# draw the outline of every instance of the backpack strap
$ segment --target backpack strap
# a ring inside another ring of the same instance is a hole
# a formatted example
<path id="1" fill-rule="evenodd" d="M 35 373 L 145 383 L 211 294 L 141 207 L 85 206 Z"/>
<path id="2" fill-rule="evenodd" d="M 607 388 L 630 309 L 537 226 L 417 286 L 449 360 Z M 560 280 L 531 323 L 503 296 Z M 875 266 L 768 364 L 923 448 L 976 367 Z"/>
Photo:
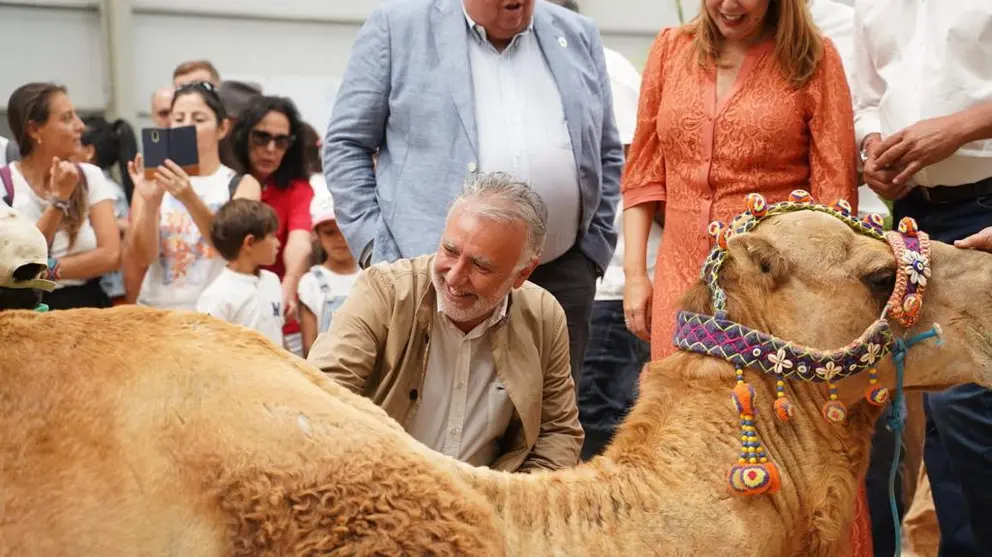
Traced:
<path id="1" fill-rule="evenodd" d="M 12 140 L 7 143 L 5 150 L 5 154 L 6 164 L 8 165 L 15 161 L 20 160 L 20 156 L 18 147 L 16 143 Z"/>
<path id="2" fill-rule="evenodd" d="M 10 164 L 0 167 L 0 179 L 3 183 L 3 191 L 4 189 L 3 200 L 8 207 L 13 207 L 14 189 L 12 176 Z"/>
<path id="3" fill-rule="evenodd" d="M 314 266 L 311 271 L 315 276 L 321 293 L 325 295 L 330 292 L 330 287 L 328 282 L 323 272 L 318 268 L 320 266 Z"/>
<path id="4" fill-rule="evenodd" d="M 236 174 L 230 179 L 228 186 L 229 192 L 229 199 L 233 198 L 239 184 L 244 176 L 243 174 Z"/>

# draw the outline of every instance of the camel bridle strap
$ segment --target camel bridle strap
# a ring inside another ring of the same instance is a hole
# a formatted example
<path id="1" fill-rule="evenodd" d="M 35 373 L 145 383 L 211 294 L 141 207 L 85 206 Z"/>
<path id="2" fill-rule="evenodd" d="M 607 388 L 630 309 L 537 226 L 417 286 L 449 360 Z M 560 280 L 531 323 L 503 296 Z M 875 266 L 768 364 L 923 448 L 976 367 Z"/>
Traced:
<path id="1" fill-rule="evenodd" d="M 679 349 L 721 358 L 735 365 L 737 382 L 732 392 L 732 401 L 740 417 L 741 453 L 728 474 L 728 483 L 733 491 L 746 495 L 774 493 L 780 488 L 779 472 L 760 442 L 756 427 L 755 391 L 744 379 L 744 369 L 776 375 L 776 396 L 774 411 L 777 418 L 786 422 L 794 415 L 794 410 L 784 391 L 787 379 L 827 383 L 829 399 L 822 408 L 823 417 L 833 424 L 844 424 L 848 411 L 837 395 L 835 381 L 866 371 L 871 375 L 864 398 L 874 406 L 883 406 L 890 401 L 889 391 L 878 383 L 875 366 L 888 354 L 893 354 L 897 375 L 895 403 L 902 405 L 904 360 L 909 346 L 940 334 L 939 325 L 906 341 L 894 336 L 888 321 L 892 319 L 907 329 L 919 319 L 930 271 L 930 245 L 928 236 L 919 230 L 913 219 L 903 218 L 896 231 L 885 232 L 882 215 L 871 214 L 861 219 L 854 217 L 849 203 L 842 199 L 829 206 L 816 203 L 808 192 L 796 189 L 787 200 L 769 206 L 761 195 L 753 193 L 745 197 L 746 210 L 727 224 L 712 222 L 707 230 L 715 243 L 702 268 L 701 279 L 709 285 L 714 316 L 683 311 L 678 313 L 674 343 Z M 899 269 L 893 291 L 880 316 L 856 339 L 846 346 L 830 350 L 821 350 L 794 343 L 732 321 L 726 311 L 727 296 L 719 283 L 720 271 L 729 254 L 728 243 L 731 237 L 753 231 L 762 221 L 777 215 L 804 210 L 828 214 L 842 221 L 859 234 L 887 242 L 893 250 Z M 900 436 L 902 427 L 901 409 L 895 409 L 888 424 Z M 890 486 L 890 498 L 894 500 L 894 492 Z"/>

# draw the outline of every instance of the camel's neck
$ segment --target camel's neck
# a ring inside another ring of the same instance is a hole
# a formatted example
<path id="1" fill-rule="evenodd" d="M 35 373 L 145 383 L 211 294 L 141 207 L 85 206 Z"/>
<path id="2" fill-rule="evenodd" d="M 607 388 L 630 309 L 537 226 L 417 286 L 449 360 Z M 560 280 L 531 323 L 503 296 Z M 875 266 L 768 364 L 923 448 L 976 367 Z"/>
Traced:
<path id="1" fill-rule="evenodd" d="M 738 417 L 731 406 L 730 393 L 734 383 L 733 369 L 721 361 L 694 355 L 678 354 L 642 374 L 640 399 L 604 456 L 576 469 L 548 475 L 490 477 L 476 484 L 484 490 L 504 520 L 511 545 L 525 549 L 565 543 L 588 544 L 590 539 L 607 546 L 587 549 L 589 554 L 677 555 L 682 549 L 694 554 L 718 555 L 741 542 L 737 555 L 827 555 L 844 544 L 855 506 L 856 487 L 865 467 L 873 420 L 860 407 L 849 409 L 849 423 L 844 426 L 828 425 L 819 412 L 825 397 L 820 389 L 807 386 L 789 392 L 798 413 L 788 422 L 780 422 L 773 416 L 774 380 L 758 374 L 745 374 L 757 393 L 757 429 L 763 443 L 782 474 L 782 488 L 777 494 L 746 497 L 731 493 L 726 477 L 740 450 Z M 573 546 L 560 554 L 579 555 Z M 552 546 L 541 554 L 557 554 Z"/>
<path id="2" fill-rule="evenodd" d="M 696 459 L 691 477 L 681 480 L 687 489 L 706 490 L 724 512 L 742 514 L 745 520 L 778 523 L 783 541 L 799 547 L 783 547 L 784 554 L 821 555 L 836 549 L 835 544 L 847 544 L 847 531 L 854 515 L 858 486 L 866 468 L 873 425 L 881 410 L 861 401 L 848 408 L 848 421 L 843 425 L 827 423 L 820 411 L 826 400 L 825 387 L 809 384 L 788 384 L 786 392 L 797 413 L 785 423 L 774 416 L 775 378 L 758 372 L 745 372 L 745 380 L 755 389 L 756 425 L 759 438 L 782 476 L 782 489 L 775 495 L 744 496 L 732 493 L 726 478 L 740 451 L 739 418 L 731 403 L 731 391 L 735 383 L 733 367 L 719 359 L 681 352 L 643 374 L 640 401 L 607 454 L 608 458 L 635 466 L 654 468 L 653 472 L 667 477 Z M 789 537 L 800 531 L 803 537 Z"/>

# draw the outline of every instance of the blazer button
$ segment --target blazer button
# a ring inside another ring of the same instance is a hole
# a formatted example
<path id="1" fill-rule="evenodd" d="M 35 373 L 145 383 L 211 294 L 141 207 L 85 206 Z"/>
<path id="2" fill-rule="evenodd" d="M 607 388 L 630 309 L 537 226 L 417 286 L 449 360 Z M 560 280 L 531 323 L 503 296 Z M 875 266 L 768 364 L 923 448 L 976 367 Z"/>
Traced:
<path id="1" fill-rule="evenodd" d="M 476 162 L 470 162 L 468 165 L 468 172 L 473 173 L 477 170 L 477 166 Z"/>
<path id="2" fill-rule="evenodd" d="M 409 393 L 409 397 L 411 401 L 416 401 L 418 397 L 418 393 L 417 389 L 411 389 Z"/>

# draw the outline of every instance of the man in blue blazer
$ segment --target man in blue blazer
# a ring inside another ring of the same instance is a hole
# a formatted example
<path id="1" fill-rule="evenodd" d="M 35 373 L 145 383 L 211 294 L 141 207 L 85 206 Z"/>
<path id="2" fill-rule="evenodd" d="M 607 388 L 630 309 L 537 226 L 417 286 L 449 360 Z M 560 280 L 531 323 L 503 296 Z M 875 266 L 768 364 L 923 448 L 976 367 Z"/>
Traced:
<path id="1" fill-rule="evenodd" d="M 531 280 L 551 292 L 565 310 L 568 323 L 573 378 L 577 376 L 586 347 L 596 279 L 608 265 L 617 240 L 613 225 L 624 153 L 614 121 L 610 84 L 599 34 L 592 20 L 543 0 L 398 0 L 383 4 L 370 15 L 356 39 L 326 134 L 323 155 L 325 177 L 334 199 L 338 224 L 361 266 L 436 252 L 448 209 L 470 172 L 506 171 L 525 181 L 541 195 L 550 210 L 547 240 Z"/>

